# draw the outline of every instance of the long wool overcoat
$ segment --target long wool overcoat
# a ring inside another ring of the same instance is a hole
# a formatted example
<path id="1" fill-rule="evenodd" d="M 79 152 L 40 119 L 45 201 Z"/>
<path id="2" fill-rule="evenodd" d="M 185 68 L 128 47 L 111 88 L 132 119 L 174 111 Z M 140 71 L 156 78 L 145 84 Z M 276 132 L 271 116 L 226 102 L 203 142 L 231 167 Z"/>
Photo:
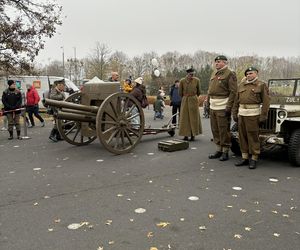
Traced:
<path id="1" fill-rule="evenodd" d="M 193 136 L 202 134 L 202 127 L 200 115 L 199 108 L 198 96 L 200 95 L 200 80 L 194 76 L 191 80 L 184 78 L 180 80 L 179 90 L 179 94 L 182 98 L 180 113 L 179 132 L 179 136 L 191 136 L 191 132 Z"/>

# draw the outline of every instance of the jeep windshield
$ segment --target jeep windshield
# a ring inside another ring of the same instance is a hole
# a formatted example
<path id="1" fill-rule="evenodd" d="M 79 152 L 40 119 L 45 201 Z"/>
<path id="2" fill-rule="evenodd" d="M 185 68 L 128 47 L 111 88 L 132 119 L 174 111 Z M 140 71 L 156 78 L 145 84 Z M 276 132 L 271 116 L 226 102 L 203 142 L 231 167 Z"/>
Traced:
<path id="1" fill-rule="evenodd" d="M 270 79 L 268 83 L 270 96 L 282 96 L 287 97 L 300 96 L 300 80 L 299 78 L 297 79 Z"/>

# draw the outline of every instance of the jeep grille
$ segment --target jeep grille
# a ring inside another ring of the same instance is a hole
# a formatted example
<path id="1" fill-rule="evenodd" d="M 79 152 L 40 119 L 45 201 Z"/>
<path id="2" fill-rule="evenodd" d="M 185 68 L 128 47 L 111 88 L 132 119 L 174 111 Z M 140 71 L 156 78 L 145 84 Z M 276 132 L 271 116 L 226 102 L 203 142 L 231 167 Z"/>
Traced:
<path id="1" fill-rule="evenodd" d="M 260 127 L 261 130 L 266 131 L 266 130 L 270 132 L 275 132 L 276 128 L 276 124 L 277 114 L 276 109 L 271 109 L 270 107 L 268 114 L 268 118 L 265 124 L 261 126 Z"/>

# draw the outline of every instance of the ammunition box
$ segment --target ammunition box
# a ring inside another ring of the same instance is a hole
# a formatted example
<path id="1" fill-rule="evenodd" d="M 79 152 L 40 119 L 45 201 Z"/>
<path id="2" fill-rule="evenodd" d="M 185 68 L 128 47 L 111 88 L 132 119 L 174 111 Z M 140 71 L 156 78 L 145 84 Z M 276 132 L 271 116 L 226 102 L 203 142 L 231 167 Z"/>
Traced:
<path id="1" fill-rule="evenodd" d="M 158 143 L 158 149 L 163 151 L 170 152 L 181 150 L 188 149 L 189 147 L 189 142 L 187 141 L 176 139 L 171 139 L 173 140 L 168 140 L 162 141 Z"/>

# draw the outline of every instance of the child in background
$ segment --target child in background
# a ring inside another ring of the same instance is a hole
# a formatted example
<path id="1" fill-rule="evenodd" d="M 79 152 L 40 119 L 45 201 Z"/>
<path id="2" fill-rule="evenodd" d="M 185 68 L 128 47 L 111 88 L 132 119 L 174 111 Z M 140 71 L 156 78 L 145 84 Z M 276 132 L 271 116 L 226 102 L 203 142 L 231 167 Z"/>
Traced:
<path id="1" fill-rule="evenodd" d="M 130 93 L 132 91 L 133 87 L 131 79 L 131 77 L 130 77 L 124 81 L 123 86 L 123 92 L 128 93 Z"/>
<path id="2" fill-rule="evenodd" d="M 165 107 L 165 104 L 164 99 L 162 95 L 163 94 L 159 94 L 157 97 L 155 102 L 154 103 L 154 119 L 155 121 L 157 117 L 158 118 L 163 119 L 164 115 L 163 116 L 163 111 Z"/>

